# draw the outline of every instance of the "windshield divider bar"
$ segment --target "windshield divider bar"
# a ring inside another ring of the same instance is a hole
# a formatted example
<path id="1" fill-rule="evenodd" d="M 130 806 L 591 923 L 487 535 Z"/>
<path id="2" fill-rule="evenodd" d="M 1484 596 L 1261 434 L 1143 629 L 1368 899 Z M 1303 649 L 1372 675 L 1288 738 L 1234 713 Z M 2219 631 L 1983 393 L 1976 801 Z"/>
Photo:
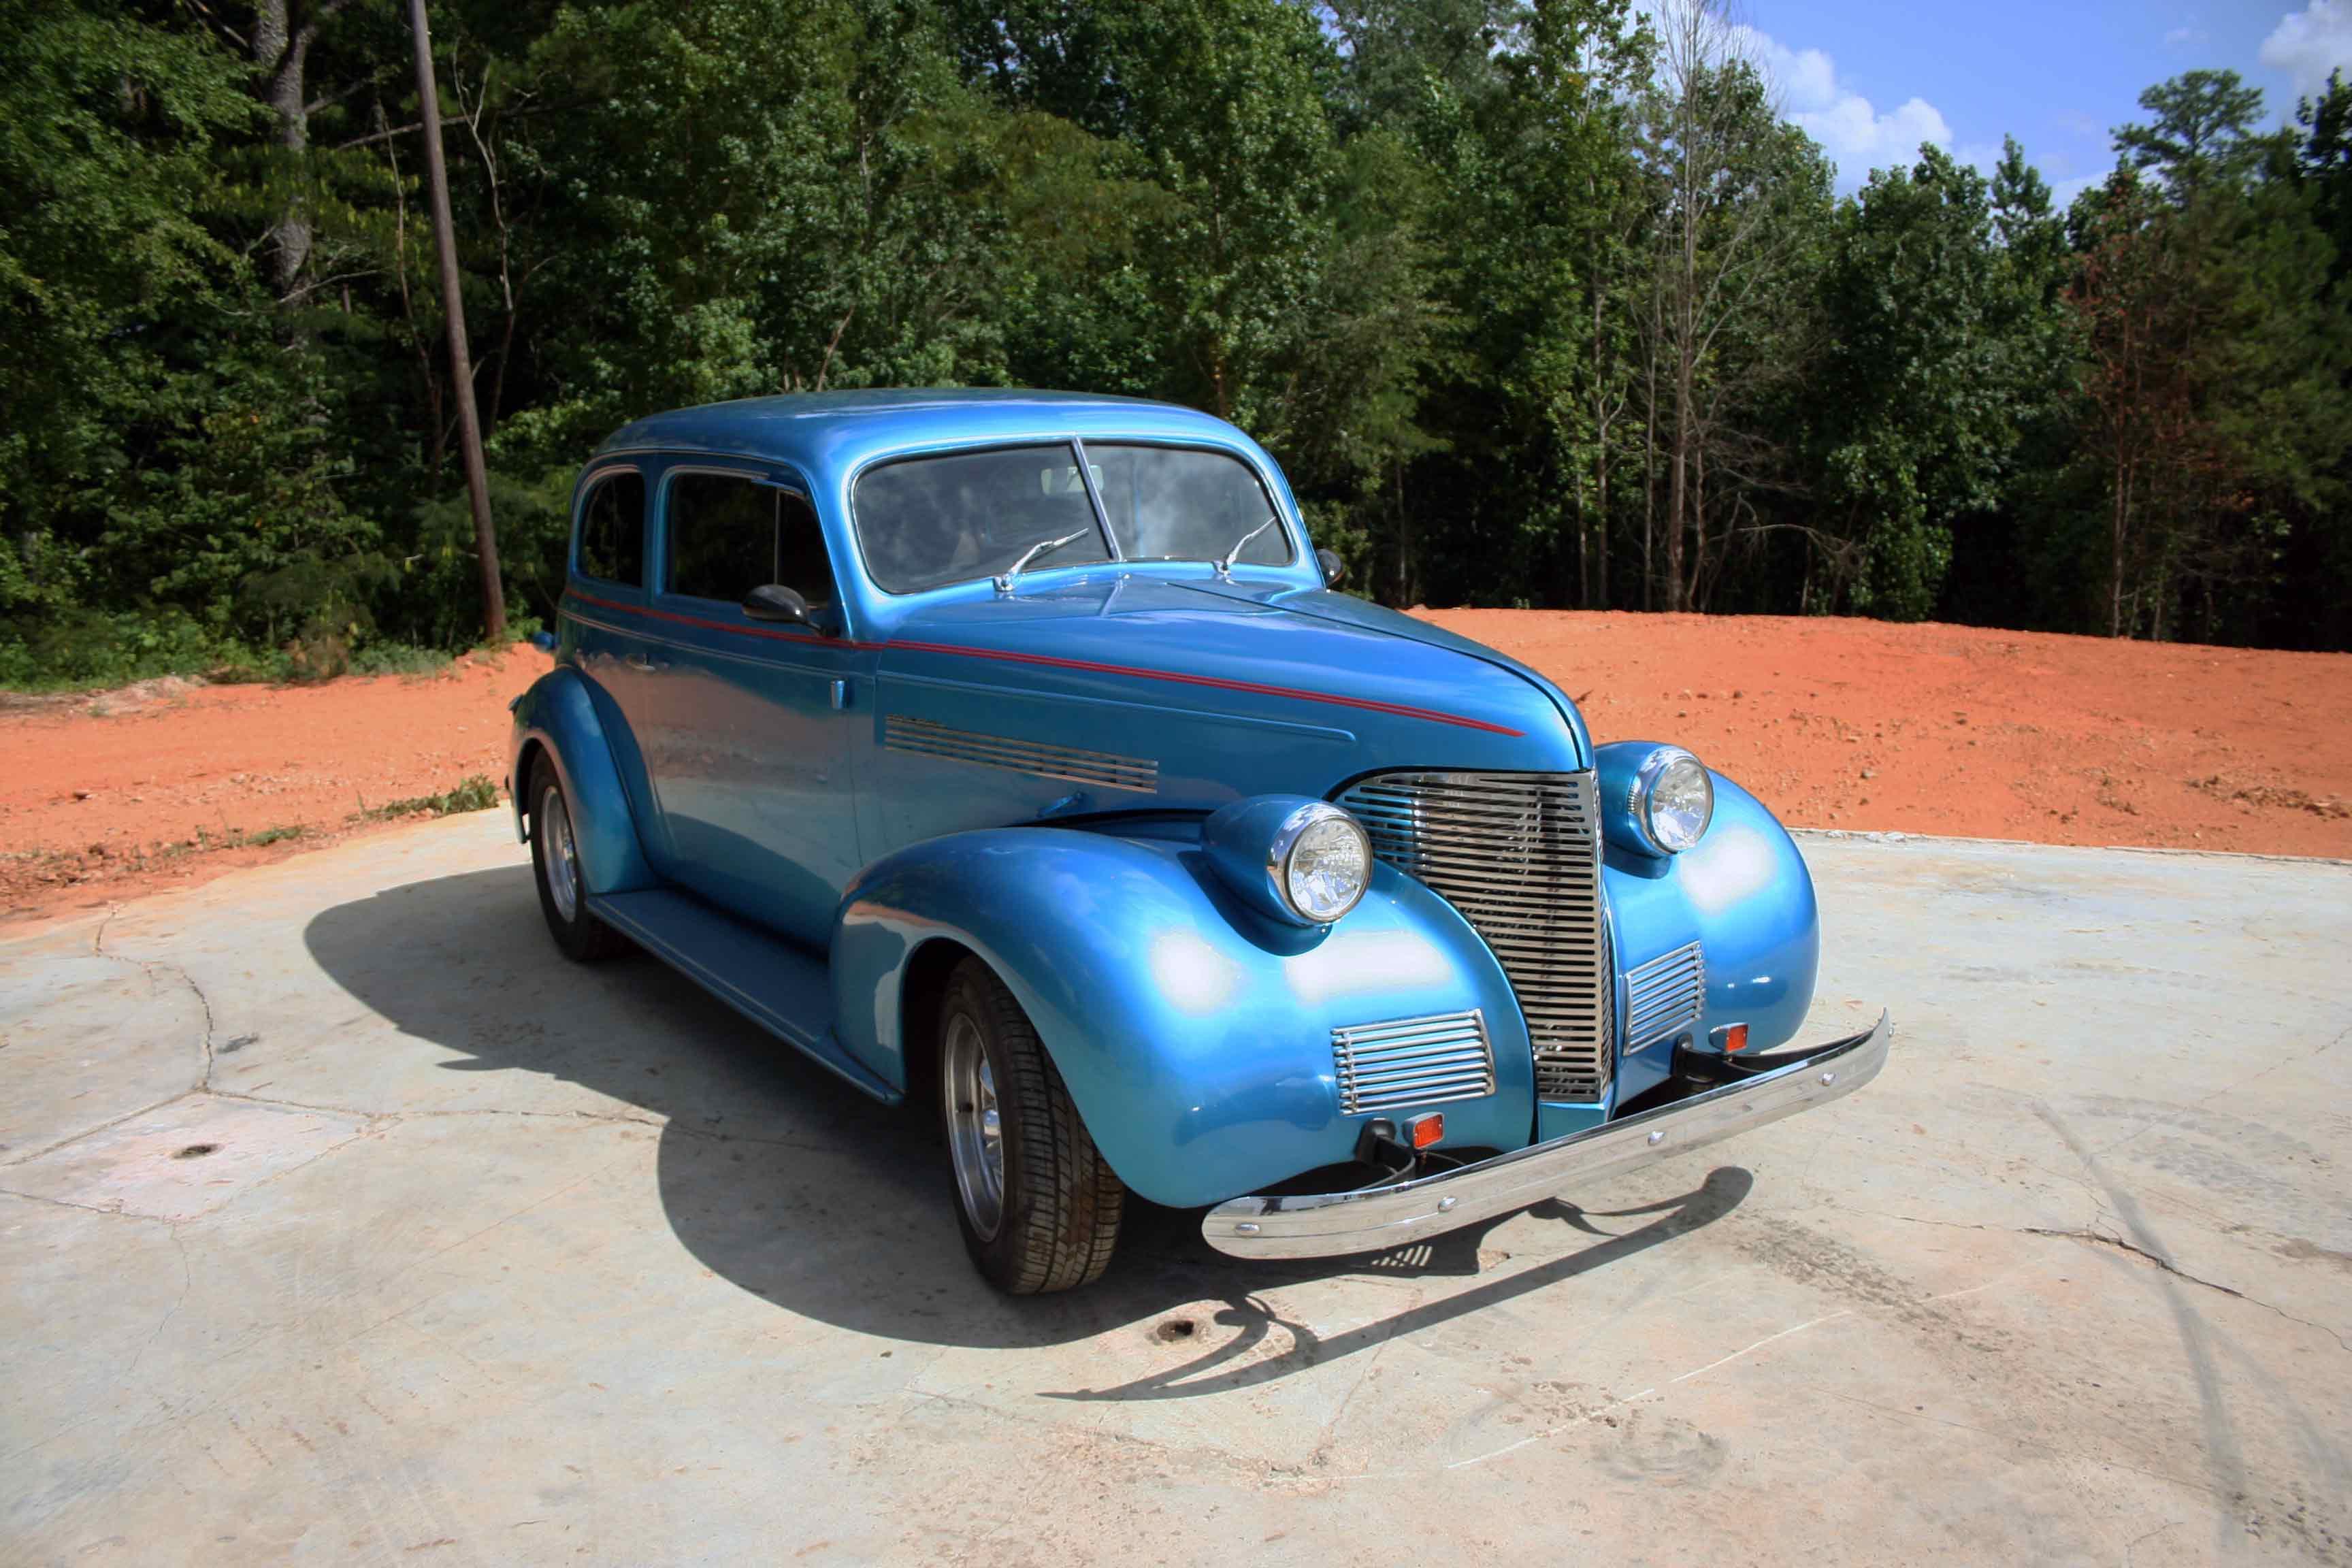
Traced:
<path id="1" fill-rule="evenodd" d="M 1122 563 L 1125 558 L 1115 532 L 1110 526 L 1107 509 L 1094 479 L 1082 438 L 1073 436 L 1068 442 L 1076 456 L 1077 471 L 1091 504 L 1110 560 Z"/>

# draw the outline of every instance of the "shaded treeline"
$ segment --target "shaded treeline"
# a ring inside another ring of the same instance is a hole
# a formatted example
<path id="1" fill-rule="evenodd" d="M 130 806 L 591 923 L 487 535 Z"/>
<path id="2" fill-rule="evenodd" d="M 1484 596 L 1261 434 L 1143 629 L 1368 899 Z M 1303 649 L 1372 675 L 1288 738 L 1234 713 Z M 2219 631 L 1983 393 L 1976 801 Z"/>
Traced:
<path id="1" fill-rule="evenodd" d="M 1819 148 L 1786 121 L 1713 0 L 1639 19 L 1625 0 L 1428 0 L 1308 6 L 1280 0 L 1073 0 L 992 7 L 932 0 L 442 0 L 434 25 L 469 321 L 509 596 L 522 617 L 550 613 L 571 473 L 614 425 L 657 407 L 793 389 L 949 384 L 1048 385 L 1177 398 L 1237 420 L 1273 448 L 1356 589 L 1391 602 L 1842 613 L 2295 647 L 2351 647 L 2352 91 L 2338 81 L 2284 132 L 2229 72 L 2195 72 L 2149 90 L 2111 177 L 2063 209 L 2015 143 L 1990 180 L 1933 148 L 1839 200 Z M 404 20 L 386 0 L 0 0 L 0 679 L 97 679 L 215 663 L 329 669 L 372 644 L 461 645 L 478 626 Z"/>

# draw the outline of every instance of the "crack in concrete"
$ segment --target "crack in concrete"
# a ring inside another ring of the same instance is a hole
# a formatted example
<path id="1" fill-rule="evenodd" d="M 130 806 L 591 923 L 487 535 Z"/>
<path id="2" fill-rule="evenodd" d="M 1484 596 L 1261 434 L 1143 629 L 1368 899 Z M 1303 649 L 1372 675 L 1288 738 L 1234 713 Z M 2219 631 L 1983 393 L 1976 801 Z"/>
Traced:
<path id="1" fill-rule="evenodd" d="M 2022 1234 L 2074 1240 L 2089 1245 L 2107 1247 L 2148 1262 L 2166 1274 L 2270 1311 L 2283 1320 L 2314 1329 L 2335 1339 L 2341 1349 L 2352 1353 L 2352 1341 L 2326 1325 L 2294 1314 L 2238 1289 L 2185 1271 L 2168 1258 L 2121 1237 L 2102 1231 L 2023 1226 Z"/>
<path id="2" fill-rule="evenodd" d="M 588 1110 L 543 1110 L 495 1107 L 465 1107 L 393 1110 L 379 1110 L 296 1100 L 232 1090 L 206 1089 L 215 1098 L 357 1119 L 368 1123 L 368 1132 L 383 1131 L 405 1121 L 449 1118 L 504 1118 L 578 1123 L 645 1126 L 709 1143 L 733 1143 L 823 1152 L 841 1148 L 838 1143 L 712 1131 L 652 1115 Z"/>
<path id="3" fill-rule="evenodd" d="M 2263 1079 L 2285 1068 L 2305 1064 L 2332 1050 L 2352 1037 L 2352 1025 L 2331 1039 L 2310 1051 L 2277 1063 L 2223 1090 L 2224 1096 L 2241 1093 Z"/>
<path id="4" fill-rule="evenodd" d="M 139 1118 L 196 1097 L 348 1119 L 362 1123 L 355 1136 L 375 1136 L 408 1121 L 461 1118 L 508 1118 L 582 1125 L 642 1126 L 712 1144 L 737 1144 L 821 1153 L 838 1150 L 836 1143 L 709 1131 L 647 1115 L 591 1110 L 536 1110 L 509 1108 L 457 1108 L 386 1111 L 283 1099 L 200 1086 L 138 1108 L 43 1146 L 0 1161 L 0 1170 L 26 1164 Z M 114 1215 L 122 1212 L 0 1188 L 0 1193 L 63 1205 L 88 1213 Z"/>
<path id="5" fill-rule="evenodd" d="M 91 954 L 108 961 L 137 968 L 152 981 L 159 969 L 176 978 L 194 997 L 203 1015 L 204 1026 L 199 1044 L 201 1067 L 192 1089 L 208 1091 L 215 1059 L 215 1017 L 207 994 L 184 967 L 166 960 L 147 960 L 108 952 L 103 944 L 107 930 L 121 911 L 121 905 L 112 906 L 93 930 L 91 941 Z"/>
<path id="6" fill-rule="evenodd" d="M 193 1271 L 184 1243 L 176 1226 L 167 1227 L 166 1234 L 171 1240 L 179 1258 L 183 1277 L 181 1288 L 172 1303 L 133 1356 L 122 1375 L 127 1378 L 136 1368 L 147 1351 L 153 1346 L 183 1306 L 193 1287 Z"/>
<path id="7" fill-rule="evenodd" d="M 109 929 L 122 910 L 119 905 L 110 909 L 92 929 L 89 950 L 95 958 L 137 969 L 152 983 L 160 973 L 182 984 L 195 1000 L 203 1017 L 199 1072 L 188 1090 L 153 1101 L 36 1149 L 0 1159 L 0 1168 L 26 1163 L 196 1094 L 229 1100 L 348 1118 L 363 1122 L 363 1133 L 380 1132 L 404 1121 L 467 1116 L 647 1126 L 704 1142 L 824 1152 L 833 1144 L 713 1131 L 648 1115 L 586 1110 L 547 1111 L 492 1107 L 383 1111 L 298 1100 L 214 1088 L 211 1080 L 216 1062 L 217 1020 L 207 993 L 184 966 L 166 960 L 149 960 L 107 950 L 105 943 Z M 91 1213 L 114 1214 L 120 1211 L 65 1203 L 67 1206 Z"/>
<path id="8" fill-rule="evenodd" d="M 2341 1348 L 2352 1352 L 2352 1341 L 2328 1325 L 2300 1317 L 2245 1291 L 2183 1270 L 2168 1258 L 2115 1234 L 2094 1226 L 2083 1228 L 2006 1226 L 1981 1222 L 1948 1221 L 1884 1211 L 1858 1210 L 1849 1211 L 1891 1221 L 1939 1227 L 2066 1239 L 2110 1247 L 2148 1262 L 2166 1274 L 2233 1298 L 2335 1338 Z M 2111 1217 L 2103 1205 L 2095 1217 Z"/>
<path id="9" fill-rule="evenodd" d="M 214 1099 L 352 1119 L 366 1123 L 368 1131 L 383 1131 L 404 1121 L 461 1117 L 509 1117 L 522 1119 L 635 1125 L 665 1128 L 671 1123 L 654 1117 L 585 1110 L 536 1110 L 510 1108 L 479 1107 L 383 1110 L 299 1100 L 236 1090 L 210 1089 L 204 1091 Z"/>
<path id="10" fill-rule="evenodd" d="M 168 1226 L 185 1222 L 171 1220 L 163 1216 L 140 1214 L 118 1208 L 102 1207 L 49 1195 L 22 1192 L 12 1188 L 0 1188 L 0 1197 L 66 1208 L 77 1213 L 127 1219 Z"/>

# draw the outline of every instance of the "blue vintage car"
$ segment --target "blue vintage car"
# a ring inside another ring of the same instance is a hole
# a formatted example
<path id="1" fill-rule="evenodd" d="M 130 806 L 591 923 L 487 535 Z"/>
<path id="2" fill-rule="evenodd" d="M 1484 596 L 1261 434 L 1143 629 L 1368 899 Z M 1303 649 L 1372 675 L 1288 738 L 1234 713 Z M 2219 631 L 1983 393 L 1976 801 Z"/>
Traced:
<path id="1" fill-rule="evenodd" d="M 1888 1029 L 1780 1053 L 1807 1016 L 1819 952 L 1814 891 L 1796 846 L 1758 801 L 1674 745 L 1592 742 L 1575 704 L 1545 677 L 1478 644 L 1335 591 L 1277 465 L 1236 427 L 1186 408 L 1099 396 L 963 390 L 788 395 L 659 414 L 617 431 L 583 469 L 554 668 L 514 705 L 511 791 L 554 941 L 578 961 L 640 945 L 867 1094 L 937 1108 L 964 1239 L 989 1280 L 1021 1294 L 1093 1281 L 1110 1260 L 1127 1194 L 1205 1213 L 1207 1241 L 1243 1257 L 1334 1256 L 1385 1249 L 1572 1192 L 1600 1173 L 1716 1139 L 1852 1091 L 1881 1068 Z"/>

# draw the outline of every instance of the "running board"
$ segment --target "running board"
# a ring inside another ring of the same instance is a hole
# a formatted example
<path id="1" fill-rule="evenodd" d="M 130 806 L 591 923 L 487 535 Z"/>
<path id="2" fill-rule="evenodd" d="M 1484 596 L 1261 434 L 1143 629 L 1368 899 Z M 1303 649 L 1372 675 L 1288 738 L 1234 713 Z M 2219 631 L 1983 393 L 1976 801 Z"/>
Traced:
<path id="1" fill-rule="evenodd" d="M 841 1049 L 834 1031 L 832 997 L 827 963 L 807 952 L 679 891 L 665 889 L 589 897 L 590 911 L 748 1018 L 789 1043 L 859 1089 L 887 1103 L 896 1103 L 903 1095 Z"/>

